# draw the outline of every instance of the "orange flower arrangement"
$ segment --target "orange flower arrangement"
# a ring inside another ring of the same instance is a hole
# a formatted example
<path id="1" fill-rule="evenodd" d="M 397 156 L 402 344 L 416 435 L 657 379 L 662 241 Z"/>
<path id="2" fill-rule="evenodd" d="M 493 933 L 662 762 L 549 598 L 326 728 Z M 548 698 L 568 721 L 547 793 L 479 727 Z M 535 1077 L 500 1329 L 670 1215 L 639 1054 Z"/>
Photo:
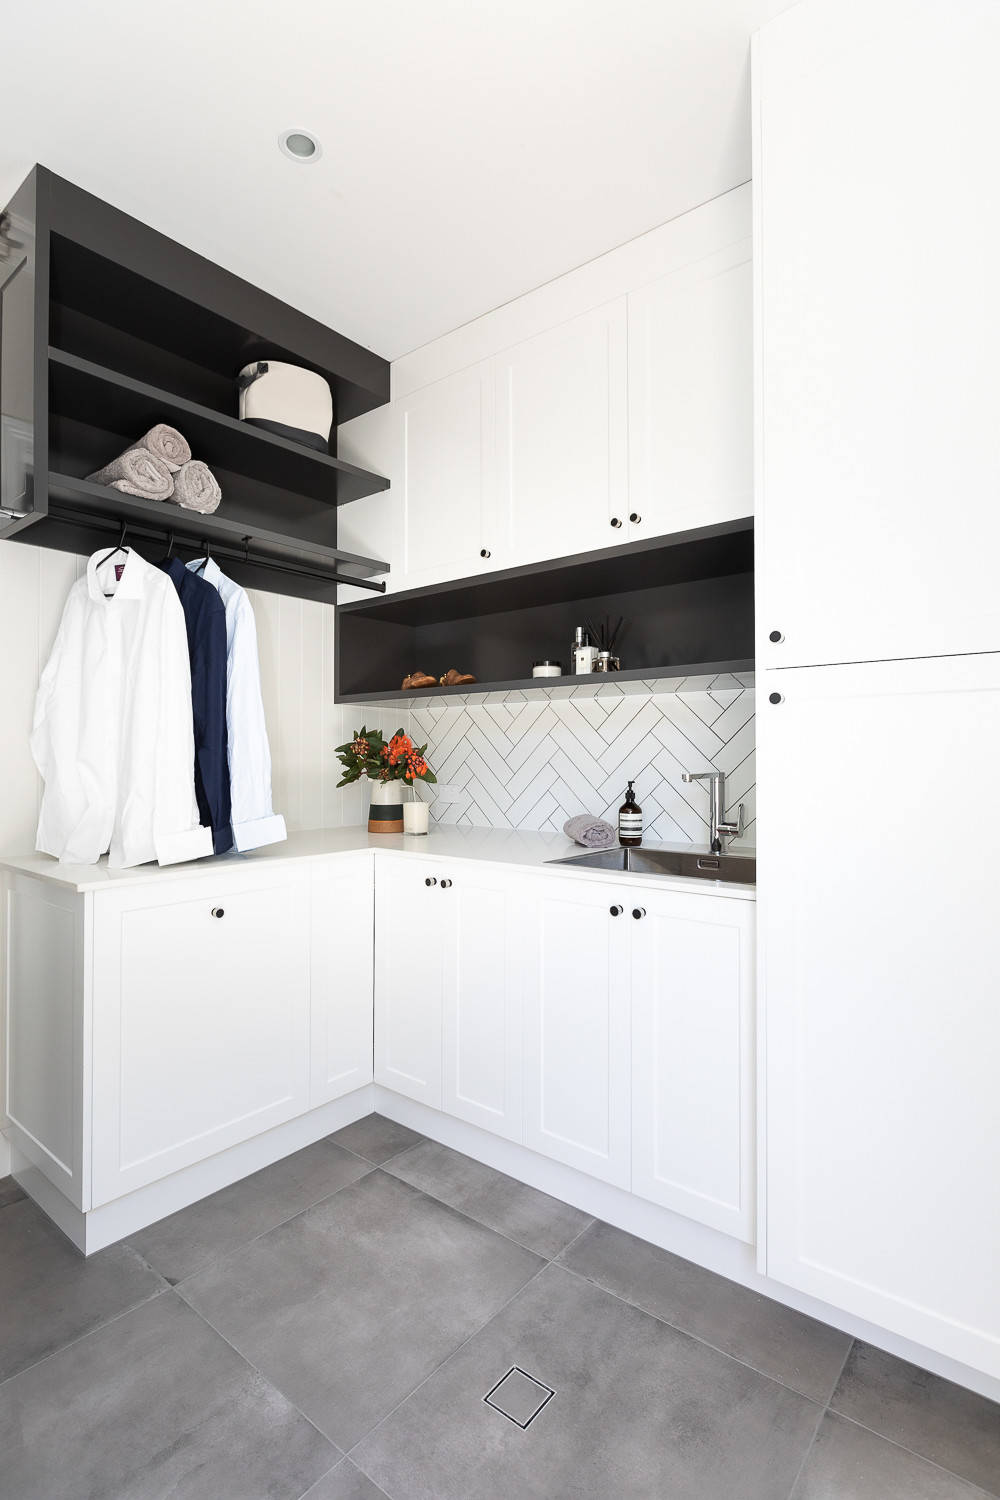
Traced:
<path id="1" fill-rule="evenodd" d="M 337 748 L 336 752 L 344 768 L 344 774 L 338 786 L 348 785 L 364 776 L 383 782 L 401 780 L 411 784 L 417 779 L 435 784 L 436 778 L 426 758 L 426 746 L 415 746 L 413 740 L 399 728 L 386 744 L 381 732 L 363 727 L 354 733 L 352 740 Z"/>

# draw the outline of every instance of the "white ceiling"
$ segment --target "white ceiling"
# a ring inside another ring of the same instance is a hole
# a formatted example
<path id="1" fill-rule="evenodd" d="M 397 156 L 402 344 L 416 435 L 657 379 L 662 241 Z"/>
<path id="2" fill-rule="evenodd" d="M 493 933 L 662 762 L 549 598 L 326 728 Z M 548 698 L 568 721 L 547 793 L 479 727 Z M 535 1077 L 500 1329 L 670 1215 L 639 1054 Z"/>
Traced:
<path id="1" fill-rule="evenodd" d="M 38 161 L 392 359 L 739 183 L 749 176 L 748 40 L 752 30 L 788 0 L 353 0 L 87 0 L 38 0 L 10 8 L 4 27 L 0 203 Z M 315 165 L 292 163 L 278 152 L 277 136 L 291 126 L 317 134 L 325 153 Z"/>

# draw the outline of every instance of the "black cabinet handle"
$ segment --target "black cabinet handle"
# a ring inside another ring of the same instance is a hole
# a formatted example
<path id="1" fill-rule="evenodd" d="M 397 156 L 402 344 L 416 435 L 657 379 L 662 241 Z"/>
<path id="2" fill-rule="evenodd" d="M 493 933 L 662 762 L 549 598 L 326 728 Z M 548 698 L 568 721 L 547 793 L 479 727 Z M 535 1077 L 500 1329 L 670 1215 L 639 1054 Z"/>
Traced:
<path id="1" fill-rule="evenodd" d="M 783 642 L 784 638 L 783 632 L 779 630 L 772 630 L 769 634 L 769 641 L 775 644 Z"/>
<path id="2" fill-rule="evenodd" d="M 220 919 L 224 917 L 225 913 L 224 908 L 220 907 L 213 907 L 211 910 L 211 915 L 216 918 Z"/>
<path id="3" fill-rule="evenodd" d="M 451 887 L 453 883 L 451 879 L 446 878 L 441 880 L 440 884 L 442 889 L 447 889 Z"/>
<path id="4" fill-rule="evenodd" d="M 620 518 L 616 517 L 612 517 L 610 523 L 613 528 L 620 528 L 623 524 Z"/>
<path id="5" fill-rule="evenodd" d="M 641 523 L 641 515 L 636 512 L 631 512 L 629 518 L 630 522 L 634 524 Z"/>
<path id="6" fill-rule="evenodd" d="M 609 909 L 611 917 L 619 917 L 623 912 L 623 907 L 619 905 L 612 905 Z"/>
<path id="7" fill-rule="evenodd" d="M 637 907 L 633 909 L 632 914 L 633 918 L 637 920 L 644 918 L 646 914 L 645 908 Z"/>
<path id="8" fill-rule="evenodd" d="M 481 557 L 486 559 L 490 558 L 491 554 L 490 550 L 483 548 L 480 553 Z"/>
<path id="9" fill-rule="evenodd" d="M 437 884 L 437 881 L 435 877 L 425 877 L 425 884 L 427 887 L 431 887 Z"/>
<path id="10" fill-rule="evenodd" d="M 780 705 L 784 700 L 784 696 L 781 692 L 774 691 L 769 694 L 769 703 L 773 705 Z"/>

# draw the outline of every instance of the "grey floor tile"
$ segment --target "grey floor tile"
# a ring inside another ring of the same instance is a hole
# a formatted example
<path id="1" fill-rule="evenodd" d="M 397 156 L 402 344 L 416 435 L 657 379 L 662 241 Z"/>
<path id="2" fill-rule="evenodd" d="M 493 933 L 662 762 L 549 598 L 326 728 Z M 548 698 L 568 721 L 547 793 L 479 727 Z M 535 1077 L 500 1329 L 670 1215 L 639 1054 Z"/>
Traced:
<path id="1" fill-rule="evenodd" d="M 793 1492 L 792 1500 L 983 1500 L 984 1492 L 945 1471 L 844 1419 L 828 1414 L 824 1418 L 814 1445 Z"/>
<path id="2" fill-rule="evenodd" d="M 591 1223 L 591 1216 L 447 1147 L 431 1141 L 425 1141 L 395 1158 L 386 1170 L 546 1258 L 551 1260 Z"/>
<path id="3" fill-rule="evenodd" d="M 319 1432 L 172 1292 L 167 1291 L 0 1386 L 0 1494 L 13 1500 L 185 1500 L 295 1500 L 338 1459 L 337 1451 Z"/>
<path id="4" fill-rule="evenodd" d="M 22 1200 L 26 1195 L 12 1176 L 0 1178 L 0 1209 L 12 1203 Z"/>
<path id="5" fill-rule="evenodd" d="M 835 1410 L 988 1491 L 992 1495 L 1000 1495 L 1000 1405 L 951 1382 L 859 1341 L 852 1349 L 831 1403 Z"/>
<path id="6" fill-rule="evenodd" d="M 785 1500 L 813 1437 L 820 1409 L 815 1404 L 552 1264 L 357 1447 L 351 1458 L 389 1494 L 402 1500 L 492 1500 L 510 1495 L 535 1500 L 758 1500 Z M 525 1432 L 483 1402 L 484 1396 L 509 1366 L 517 1364 L 557 1392 Z"/>
<path id="7" fill-rule="evenodd" d="M 378 1114 L 373 1113 L 335 1132 L 330 1139 L 376 1165 L 382 1164 L 421 1141 L 423 1137 L 406 1127 Z"/>
<path id="8" fill-rule="evenodd" d="M 829 1399 L 852 1341 L 848 1335 L 604 1223 L 596 1223 L 560 1259 L 573 1270 L 667 1322 L 720 1349 L 824 1405 Z"/>
<path id="9" fill-rule="evenodd" d="M 518 1291 L 545 1263 L 528 1251 L 379 1170 L 183 1283 L 182 1294 L 343 1450 L 350 1447 Z"/>
<path id="10" fill-rule="evenodd" d="M 206 1265 L 361 1177 L 371 1168 L 334 1142 L 325 1138 L 201 1200 L 130 1237 L 129 1243 L 170 1282 L 175 1284 Z"/>
<path id="11" fill-rule="evenodd" d="M 162 1290 L 164 1282 L 133 1250 L 118 1244 L 85 1259 L 30 1199 L 24 1198 L 7 1206 L 0 1215 L 0 1381 L 10 1376 Z"/>
<path id="12" fill-rule="evenodd" d="M 344 1459 L 332 1471 L 309 1490 L 302 1500 L 387 1500 L 384 1492 L 354 1466 L 350 1459 Z"/>

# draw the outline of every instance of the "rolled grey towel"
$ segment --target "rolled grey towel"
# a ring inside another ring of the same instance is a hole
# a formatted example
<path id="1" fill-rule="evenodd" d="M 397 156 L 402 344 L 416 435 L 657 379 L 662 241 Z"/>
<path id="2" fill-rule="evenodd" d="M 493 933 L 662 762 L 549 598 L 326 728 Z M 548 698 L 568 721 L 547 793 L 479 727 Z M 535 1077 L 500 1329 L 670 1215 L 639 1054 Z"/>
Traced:
<path id="1" fill-rule="evenodd" d="M 174 475 L 174 500 L 183 507 L 203 513 L 211 513 L 217 509 L 221 500 L 221 489 L 214 475 L 207 465 L 197 460 L 190 460 L 182 465 Z"/>
<path id="2" fill-rule="evenodd" d="M 174 492 L 174 482 L 167 464 L 141 445 L 128 450 L 110 463 L 87 477 L 94 482 L 112 487 L 129 494 L 158 501 L 169 499 Z"/>
<path id="3" fill-rule="evenodd" d="M 572 817 L 564 823 L 564 833 L 576 842 L 587 848 L 597 849 L 611 846 L 617 842 L 617 836 L 613 827 L 609 823 L 590 814 L 584 813 Z"/>
<path id="4" fill-rule="evenodd" d="M 191 449 L 187 441 L 179 431 L 164 423 L 157 423 L 144 436 L 137 440 L 136 446 L 146 448 L 165 464 L 171 472 L 175 472 L 192 458 Z"/>

